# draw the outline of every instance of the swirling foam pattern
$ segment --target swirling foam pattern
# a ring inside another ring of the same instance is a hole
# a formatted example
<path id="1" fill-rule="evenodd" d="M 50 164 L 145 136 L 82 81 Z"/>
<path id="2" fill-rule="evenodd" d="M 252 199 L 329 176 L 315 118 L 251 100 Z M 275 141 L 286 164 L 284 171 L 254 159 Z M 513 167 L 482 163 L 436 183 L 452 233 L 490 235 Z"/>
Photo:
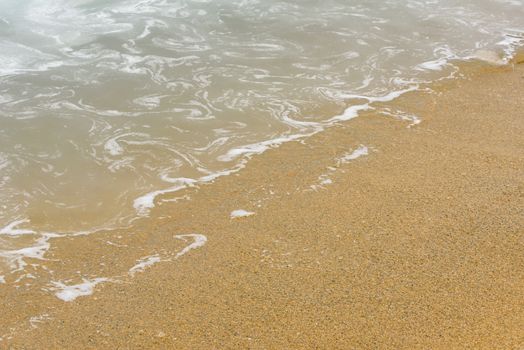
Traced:
<path id="1" fill-rule="evenodd" d="M 520 0 L 371 0 L 305 0 L 301 1 L 245 0 L 7 0 L 0 2 L 0 204 L 0 252 L 11 269 L 21 268 L 18 257 L 29 254 L 23 248 L 45 249 L 50 232 L 64 233 L 127 224 L 139 214 L 146 215 L 158 194 L 207 180 L 236 168 L 246 154 L 259 152 L 277 142 L 316 132 L 337 119 L 331 117 L 349 107 L 351 96 L 383 96 L 445 75 L 450 59 L 469 58 L 479 49 L 497 50 L 507 56 L 521 39 L 524 26 L 524 3 Z"/>

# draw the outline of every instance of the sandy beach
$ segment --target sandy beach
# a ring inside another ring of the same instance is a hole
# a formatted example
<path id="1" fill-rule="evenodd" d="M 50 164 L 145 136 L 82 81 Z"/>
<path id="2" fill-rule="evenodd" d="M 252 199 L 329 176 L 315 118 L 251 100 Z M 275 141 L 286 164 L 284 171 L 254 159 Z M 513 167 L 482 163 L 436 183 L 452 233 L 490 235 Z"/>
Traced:
<path id="1" fill-rule="evenodd" d="M 291 142 L 253 158 L 242 171 L 186 193 L 192 199 L 162 204 L 153 214 L 126 231 L 97 233 L 96 239 L 79 236 L 57 242 L 47 256 L 46 267 L 73 276 L 81 269 L 94 277 L 119 276 L 118 281 L 99 281 L 92 294 L 66 303 L 47 291 L 2 290 L 1 348 L 24 349 L 462 349 L 522 349 L 524 343 L 524 64 L 499 67 L 470 62 L 461 68 L 462 77 L 437 83 L 366 112 L 355 119 L 298 142 Z M 164 260 L 146 267 L 142 273 L 127 272 L 138 257 L 158 255 Z M 380 112 L 395 109 L 420 118 L 421 124 L 398 120 Z M 234 219 L 229 215 L 237 209 L 254 214 Z M 203 236 L 207 241 L 183 250 Z"/>

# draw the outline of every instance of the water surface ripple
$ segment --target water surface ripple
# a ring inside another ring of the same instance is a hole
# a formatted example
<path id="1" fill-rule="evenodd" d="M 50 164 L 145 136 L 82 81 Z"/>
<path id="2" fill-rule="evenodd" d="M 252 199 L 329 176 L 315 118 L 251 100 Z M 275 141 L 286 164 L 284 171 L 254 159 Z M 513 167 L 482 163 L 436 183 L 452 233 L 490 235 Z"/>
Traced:
<path id="1" fill-rule="evenodd" d="M 381 0 L 265 1 L 249 0 L 35 0 L 21 1 L 8 0 L 0 2 L 0 226 L 0 275 L 23 267 L 23 257 L 42 257 L 53 235 L 126 225 L 138 215 L 146 215 L 155 202 L 155 195 L 208 181 L 237 168 L 246 155 L 262 151 L 273 144 L 316 132 L 332 122 L 348 119 L 364 107 L 352 106 L 353 101 L 372 102 L 449 74 L 449 59 L 467 59 L 482 50 L 494 50 L 507 58 L 522 38 L 524 27 L 524 5 L 522 0 Z"/>

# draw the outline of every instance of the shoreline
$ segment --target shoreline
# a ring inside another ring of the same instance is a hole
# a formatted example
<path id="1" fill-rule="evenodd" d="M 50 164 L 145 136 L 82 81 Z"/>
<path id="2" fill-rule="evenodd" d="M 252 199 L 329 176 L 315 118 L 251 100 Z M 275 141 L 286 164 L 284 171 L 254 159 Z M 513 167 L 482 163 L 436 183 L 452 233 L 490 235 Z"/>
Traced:
<path id="1" fill-rule="evenodd" d="M 422 123 L 407 129 L 408 124 L 372 111 L 299 142 L 290 142 L 252 158 L 241 172 L 223 177 L 191 194 L 191 200 L 159 206 L 152 219 L 142 220 L 130 231 L 110 232 L 62 241 L 48 253 L 47 267 L 64 275 L 81 282 L 81 277 L 105 278 L 118 275 L 118 282 L 94 285 L 94 295 L 65 304 L 46 289 L 42 292 L 0 291 L 7 304 L 1 328 L 8 329 L 14 323 L 20 327 L 0 343 L 15 348 L 112 347 L 251 348 L 337 348 L 360 347 L 425 348 L 473 347 L 484 348 L 516 348 L 524 343 L 519 331 L 524 323 L 524 304 L 517 297 L 524 289 L 522 249 L 524 228 L 523 175 L 524 123 L 523 117 L 524 65 L 497 67 L 471 64 L 461 68 L 466 77 L 431 85 L 433 92 L 414 91 L 376 107 L 400 110 L 422 118 Z M 139 259 L 157 254 L 160 260 L 132 278 L 126 275 Z M 208 242 L 177 257 L 193 243 L 175 237 L 190 234 L 204 235 Z M 46 314 L 45 320 L 26 330 L 27 318 Z M 246 217 L 230 218 L 235 209 L 255 213 Z M 352 159 L 350 154 L 364 146 L 369 154 Z"/>

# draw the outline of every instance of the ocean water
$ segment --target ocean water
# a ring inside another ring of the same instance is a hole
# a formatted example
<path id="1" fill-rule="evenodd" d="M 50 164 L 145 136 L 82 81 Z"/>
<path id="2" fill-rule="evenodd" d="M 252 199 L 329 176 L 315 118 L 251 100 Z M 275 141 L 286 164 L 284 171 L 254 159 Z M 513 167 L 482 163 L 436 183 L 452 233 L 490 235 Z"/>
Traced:
<path id="1" fill-rule="evenodd" d="M 11 273 L 24 269 L 26 258 L 43 259 L 53 237 L 88 233 L 98 229 L 128 226 L 137 218 L 147 216 L 164 194 L 173 199 L 178 189 L 197 186 L 241 169 L 251 156 L 286 141 L 306 137 L 336 123 L 357 117 L 359 111 L 373 108 L 373 102 L 391 99 L 424 83 L 450 76 L 454 71 L 453 61 L 481 58 L 496 64 L 506 63 L 524 39 L 524 0 L 322 0 L 283 1 L 271 0 L 29 0 L 25 1 L 5 0 L 0 2 L 0 284 Z M 384 117 L 396 116 L 386 110 Z M 400 114 L 398 119 L 411 119 Z"/>

